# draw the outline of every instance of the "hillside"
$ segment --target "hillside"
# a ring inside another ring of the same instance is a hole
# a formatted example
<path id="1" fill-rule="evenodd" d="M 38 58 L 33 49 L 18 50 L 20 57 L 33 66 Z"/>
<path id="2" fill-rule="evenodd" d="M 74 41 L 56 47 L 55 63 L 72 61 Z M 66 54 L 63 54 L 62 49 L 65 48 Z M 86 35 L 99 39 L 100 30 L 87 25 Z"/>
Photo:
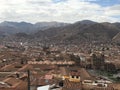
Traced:
<path id="1" fill-rule="evenodd" d="M 114 36 L 117 35 L 118 32 L 119 34 L 120 28 L 114 24 L 110 23 L 98 23 L 91 21 L 79 21 L 81 22 L 77 22 L 73 24 L 68 25 L 63 27 L 55 28 L 50 28 L 45 30 L 41 32 L 42 31 L 38 31 L 38 32 L 34 34 L 35 37 L 40 38 L 42 37 L 43 40 L 50 40 L 54 42 L 58 42 L 56 41 L 63 42 L 79 42 L 88 41 L 86 42 L 91 41 L 111 41 Z"/>
<path id="2" fill-rule="evenodd" d="M 9 35 L 19 33 L 24 33 L 29 34 L 37 32 L 37 31 L 47 29 L 53 27 L 59 27 L 67 25 L 67 23 L 52 22 L 39 22 L 34 24 L 26 22 L 15 22 L 5 21 L 1 23 L 0 24 L 0 32 L 3 32 L 2 35 Z"/>
<path id="3" fill-rule="evenodd" d="M 6 34 L 6 40 L 20 40 L 24 39 L 25 40 L 31 40 L 39 42 L 56 43 L 64 42 L 65 43 L 75 43 L 92 42 L 104 42 L 113 41 L 120 42 L 120 34 L 119 36 L 120 28 L 120 23 L 108 23 L 110 22 L 98 23 L 93 21 L 87 20 L 83 20 L 85 21 L 79 21 L 72 24 L 61 23 L 55 22 L 39 22 L 35 24 L 34 24 L 23 22 L 18 23 L 14 22 L 4 22 L 0 24 L 0 32 L 1 32 L 0 36 L 5 36 Z"/>

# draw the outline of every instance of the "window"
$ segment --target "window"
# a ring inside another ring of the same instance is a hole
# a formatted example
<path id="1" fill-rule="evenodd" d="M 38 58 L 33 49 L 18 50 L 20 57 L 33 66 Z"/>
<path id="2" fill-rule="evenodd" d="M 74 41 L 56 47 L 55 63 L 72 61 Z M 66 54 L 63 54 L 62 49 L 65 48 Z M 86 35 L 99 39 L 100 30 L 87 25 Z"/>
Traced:
<path id="1" fill-rule="evenodd" d="M 79 77 L 80 76 L 76 76 L 77 80 Z"/>
<path id="2" fill-rule="evenodd" d="M 71 77 L 74 78 L 74 76 Z"/>

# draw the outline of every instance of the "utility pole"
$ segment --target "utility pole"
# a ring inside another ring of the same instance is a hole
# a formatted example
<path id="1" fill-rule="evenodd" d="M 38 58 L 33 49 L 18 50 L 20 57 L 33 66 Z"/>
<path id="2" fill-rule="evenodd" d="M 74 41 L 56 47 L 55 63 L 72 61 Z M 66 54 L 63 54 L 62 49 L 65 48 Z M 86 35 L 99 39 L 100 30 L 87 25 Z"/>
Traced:
<path id="1" fill-rule="evenodd" d="M 27 70 L 28 76 L 28 90 L 30 90 L 30 70 Z"/>

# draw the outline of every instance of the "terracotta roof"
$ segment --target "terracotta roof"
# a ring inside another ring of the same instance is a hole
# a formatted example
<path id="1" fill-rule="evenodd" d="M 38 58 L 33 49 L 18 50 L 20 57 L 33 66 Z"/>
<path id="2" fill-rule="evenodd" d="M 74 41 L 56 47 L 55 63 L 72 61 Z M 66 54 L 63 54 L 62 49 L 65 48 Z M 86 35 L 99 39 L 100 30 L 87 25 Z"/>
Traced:
<path id="1" fill-rule="evenodd" d="M 82 80 L 89 79 L 93 79 L 87 71 L 83 68 L 81 68 L 80 71 L 80 76 Z"/>
<path id="2" fill-rule="evenodd" d="M 120 83 L 116 83 L 112 85 L 116 90 L 120 90 Z"/>
<path id="3" fill-rule="evenodd" d="M 19 80 L 21 79 L 14 78 L 10 77 L 12 78 L 8 78 L 2 81 L 4 82 L 11 86 L 12 87 L 7 88 L 7 86 L 5 90 L 27 90 L 27 82 L 25 81 Z M 3 88 L 2 90 L 4 90 Z M 1 89 L 0 88 L 0 90 L 1 90 Z"/>
<path id="4" fill-rule="evenodd" d="M 20 71 L 25 71 L 29 69 L 31 69 L 29 70 L 33 69 L 32 65 L 27 64 L 25 65 L 21 68 L 17 70 Z"/>
<path id="5" fill-rule="evenodd" d="M 71 90 L 69 89 L 73 90 L 77 90 L 82 88 L 81 83 L 79 82 L 71 82 L 67 79 L 65 79 L 64 82 L 64 89 L 63 90 L 66 88 L 66 89 Z"/>
<path id="6" fill-rule="evenodd" d="M 20 82 L 20 80 L 12 77 L 8 78 L 2 81 L 6 83 L 7 83 L 11 86 L 13 86 L 18 83 Z"/>
<path id="7" fill-rule="evenodd" d="M 93 79 L 91 75 L 83 68 L 69 68 L 69 74 L 71 75 L 75 75 L 80 76 L 81 80 L 82 80 L 91 79 L 89 80 Z"/>
<path id="8" fill-rule="evenodd" d="M 45 75 L 45 77 L 44 78 L 48 80 L 53 78 L 53 75 Z"/>
<path id="9" fill-rule="evenodd" d="M 70 72 L 70 75 L 73 76 L 80 76 L 80 72 Z"/>
<path id="10" fill-rule="evenodd" d="M 116 90 L 112 87 L 101 87 L 90 85 L 83 85 L 83 89 L 86 90 Z"/>

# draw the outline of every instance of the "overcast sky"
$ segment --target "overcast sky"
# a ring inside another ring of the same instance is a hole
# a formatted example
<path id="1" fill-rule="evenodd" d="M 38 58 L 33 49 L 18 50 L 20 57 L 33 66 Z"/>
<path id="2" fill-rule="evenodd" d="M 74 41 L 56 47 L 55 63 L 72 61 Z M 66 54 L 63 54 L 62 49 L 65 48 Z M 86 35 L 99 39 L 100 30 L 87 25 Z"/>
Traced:
<path id="1" fill-rule="evenodd" d="M 70 23 L 82 20 L 91 20 L 99 22 L 120 22 L 120 0 L 0 0 L 0 22 L 5 21 L 18 21 L 16 22 L 24 21 L 33 23 L 37 22 L 46 21 L 53 21 L 66 22 L 70 22 Z"/>

